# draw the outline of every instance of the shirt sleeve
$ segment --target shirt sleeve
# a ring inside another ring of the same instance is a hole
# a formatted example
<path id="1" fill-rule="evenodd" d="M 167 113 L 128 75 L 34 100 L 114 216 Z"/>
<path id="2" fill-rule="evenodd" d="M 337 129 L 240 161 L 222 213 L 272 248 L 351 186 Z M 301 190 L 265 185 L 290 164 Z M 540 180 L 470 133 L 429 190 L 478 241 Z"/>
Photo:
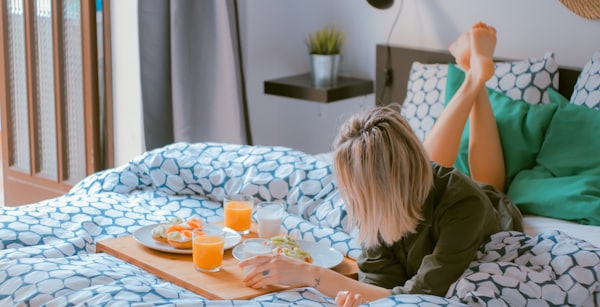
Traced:
<path id="1" fill-rule="evenodd" d="M 405 262 L 397 260 L 395 252 L 393 248 L 382 245 L 378 247 L 366 250 L 365 248 L 357 259 L 357 264 L 359 268 L 359 281 L 366 283 L 371 284 L 390 289 L 397 285 L 400 280 L 402 284 L 407 280 Z"/>
<path id="2" fill-rule="evenodd" d="M 474 258 L 478 249 L 484 238 L 491 234 L 496 227 L 496 221 L 485 202 L 490 202 L 485 198 L 479 197 L 475 194 L 461 200 L 443 212 L 438 213 L 437 222 L 438 227 L 437 232 L 439 236 L 432 254 L 425 256 L 417 273 L 402 286 L 393 287 L 392 294 L 404 294 L 421 293 L 444 296 L 451 284 L 457 280 L 468 267 L 470 263 Z"/>

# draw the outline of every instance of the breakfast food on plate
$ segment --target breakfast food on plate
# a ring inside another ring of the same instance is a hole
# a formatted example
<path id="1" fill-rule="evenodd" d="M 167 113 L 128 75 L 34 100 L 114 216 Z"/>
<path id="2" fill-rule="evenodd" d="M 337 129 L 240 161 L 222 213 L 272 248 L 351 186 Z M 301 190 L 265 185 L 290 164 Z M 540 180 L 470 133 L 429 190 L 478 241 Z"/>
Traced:
<path id="1" fill-rule="evenodd" d="M 162 223 L 153 228 L 151 232 L 152 238 L 157 241 L 166 243 L 167 241 L 167 236 L 166 232 L 169 227 L 173 225 L 179 224 L 184 222 L 182 218 L 176 217 L 175 217 L 170 219 L 166 223 Z"/>
<path id="2" fill-rule="evenodd" d="M 197 218 L 191 218 L 180 224 L 173 225 L 167 228 L 166 233 L 167 237 L 167 241 L 172 247 L 180 249 L 192 249 L 192 230 L 197 228 L 201 228 L 203 224 L 201 220 Z"/>
<path id="3" fill-rule="evenodd" d="M 283 247 L 279 249 L 278 248 L 277 253 L 285 255 L 290 257 L 299 259 L 309 263 L 313 263 L 313 259 L 310 253 L 298 247 Z"/>
<path id="4" fill-rule="evenodd" d="M 299 247 L 298 243 L 294 238 L 288 235 L 284 235 L 282 236 L 276 236 L 271 238 L 273 249 L 273 253 L 280 254 L 298 259 L 311 263 L 313 262 L 313 258 L 309 252 Z"/>
<path id="5" fill-rule="evenodd" d="M 198 228 L 202 228 L 203 222 L 197 218 L 190 218 L 184 221 L 182 218 L 172 218 L 166 223 L 160 224 L 152 230 L 152 236 L 156 241 L 165 242 L 175 248 L 182 249 L 191 249 L 192 245 L 192 230 Z"/>
<path id="6" fill-rule="evenodd" d="M 292 237 L 288 235 L 282 235 L 280 236 L 275 236 L 270 239 L 273 247 L 275 248 L 278 247 L 294 247 L 298 245 L 295 239 Z"/>
<path id="7" fill-rule="evenodd" d="M 172 231 L 167 234 L 167 242 L 173 247 L 179 249 L 192 249 L 192 229 L 180 229 L 182 230 Z"/>

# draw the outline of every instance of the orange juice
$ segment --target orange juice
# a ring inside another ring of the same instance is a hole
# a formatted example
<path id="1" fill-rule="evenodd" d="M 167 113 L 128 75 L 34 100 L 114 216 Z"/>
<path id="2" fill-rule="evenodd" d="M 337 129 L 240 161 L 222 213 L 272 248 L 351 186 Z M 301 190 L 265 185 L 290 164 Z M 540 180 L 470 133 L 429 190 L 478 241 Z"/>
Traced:
<path id="1" fill-rule="evenodd" d="M 238 195 L 238 197 L 236 198 L 232 196 L 229 198 L 225 198 L 224 205 L 224 225 L 236 231 L 241 234 L 249 234 L 252 218 L 253 202 L 252 197 L 242 195 Z M 242 199 L 241 197 L 245 197 L 247 199 Z"/>
<path id="2" fill-rule="evenodd" d="M 203 234 L 195 236 L 193 242 L 193 260 L 194 266 L 197 270 L 211 272 L 218 271 L 222 264 L 224 248 L 224 240 L 223 236 Z"/>

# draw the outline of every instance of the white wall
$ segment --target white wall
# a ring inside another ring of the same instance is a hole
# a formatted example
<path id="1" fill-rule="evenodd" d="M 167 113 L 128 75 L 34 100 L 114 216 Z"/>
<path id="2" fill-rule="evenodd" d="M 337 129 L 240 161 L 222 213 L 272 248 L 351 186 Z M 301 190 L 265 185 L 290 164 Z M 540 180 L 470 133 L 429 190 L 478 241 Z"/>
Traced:
<path id="1" fill-rule="evenodd" d="M 138 28 L 137 15 L 137 0 L 121 0 L 119 1 L 111 1 L 111 30 L 113 53 L 113 83 L 115 155 L 115 166 L 121 165 L 126 163 L 132 158 L 143 152 L 141 109 L 141 88 L 139 70 Z"/>
<path id="2" fill-rule="evenodd" d="M 306 34 L 323 26 L 333 24 L 347 32 L 347 43 L 343 50 L 342 75 L 374 79 L 375 71 L 375 44 L 385 43 L 401 2 L 396 0 L 394 6 L 387 10 L 378 10 L 369 6 L 365 0 L 254 0 L 240 2 L 246 81 L 254 144 L 289 146 L 311 153 L 328 151 L 341 121 L 358 110 L 374 105 L 374 96 L 370 95 L 326 104 L 263 94 L 263 80 L 308 72 L 309 60 L 304 40 Z M 497 56 L 516 59 L 542 55 L 547 51 L 553 51 L 560 65 L 582 67 L 595 50 L 600 50 L 600 20 L 587 20 L 568 11 L 559 1 L 535 0 L 405 0 L 401 14 L 390 40 L 391 44 L 444 50 L 461 33 L 467 30 L 475 21 L 483 21 L 494 25 L 498 32 Z M 117 164 L 123 163 L 142 151 L 139 97 L 139 78 L 135 78 L 139 68 L 136 60 L 137 38 L 136 0 L 113 1 L 113 31 L 116 132 Z"/>

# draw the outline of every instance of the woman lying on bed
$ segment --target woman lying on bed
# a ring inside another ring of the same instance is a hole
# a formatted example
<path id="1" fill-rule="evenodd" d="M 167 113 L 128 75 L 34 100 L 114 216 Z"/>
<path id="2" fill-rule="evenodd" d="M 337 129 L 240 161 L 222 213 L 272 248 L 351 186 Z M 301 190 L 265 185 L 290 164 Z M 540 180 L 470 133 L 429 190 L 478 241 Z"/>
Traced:
<path id="1" fill-rule="evenodd" d="M 495 29 L 482 23 L 478 23 L 451 45 L 450 50 L 466 73 L 465 81 L 440 118 L 425 142 L 421 143 L 395 107 L 378 107 L 353 117 L 340 129 L 334 153 L 334 163 L 338 183 L 351 223 L 359 229 L 358 238 L 364 248 L 357 260 L 359 268 L 359 282 L 330 270 L 282 256 L 260 256 L 241 261 L 240 266 L 257 265 L 244 279 L 247 286 L 256 287 L 274 284 L 311 286 L 331 297 L 335 296 L 339 306 L 353 306 L 395 294 L 420 293 L 444 296 L 450 285 L 458 279 L 468 266 L 482 242 L 492 234 L 505 230 L 522 230 L 521 216 L 518 210 L 502 193 L 505 176 L 503 156 L 497 129 L 484 83 L 493 75 L 494 65 L 492 57 L 496 41 Z M 471 121 L 469 153 L 472 180 L 451 167 L 457 156 L 461 135 L 468 117 Z"/>

